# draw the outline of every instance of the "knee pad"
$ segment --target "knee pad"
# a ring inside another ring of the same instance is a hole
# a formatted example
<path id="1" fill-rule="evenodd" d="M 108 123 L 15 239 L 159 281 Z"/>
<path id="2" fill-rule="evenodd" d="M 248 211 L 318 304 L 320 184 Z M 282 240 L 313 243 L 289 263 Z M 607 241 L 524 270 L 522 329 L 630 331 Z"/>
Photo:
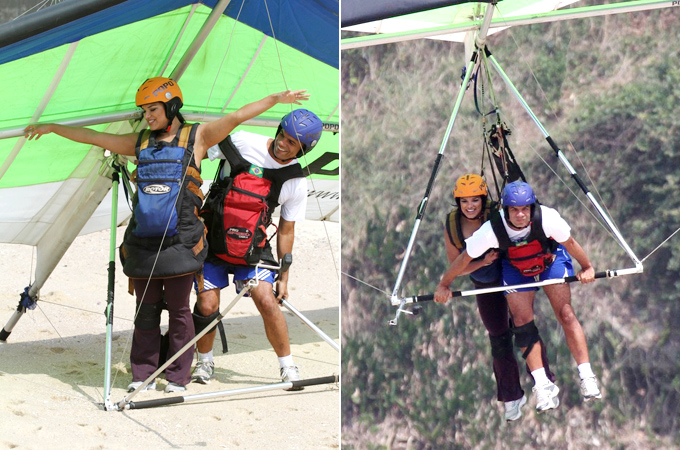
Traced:
<path id="1" fill-rule="evenodd" d="M 142 303 L 141 305 L 137 301 L 138 312 L 134 322 L 136 327 L 143 330 L 149 330 L 154 329 L 160 326 L 161 316 L 162 311 L 164 308 L 162 302 L 152 304 Z"/>
<path id="2" fill-rule="evenodd" d="M 515 345 L 519 348 L 527 347 L 522 356 L 526 359 L 527 356 L 536 342 L 540 341 L 539 333 L 534 321 L 528 323 L 519 327 L 516 327 L 512 330 L 515 336 Z"/>
<path id="3" fill-rule="evenodd" d="M 489 336 L 490 341 L 491 345 L 491 349 L 492 357 L 496 359 L 502 359 L 507 357 L 513 354 L 512 334 L 510 329 L 501 335 L 497 336 Z"/>
<path id="4" fill-rule="evenodd" d="M 197 305 L 195 305 L 194 310 L 192 316 L 194 324 L 196 334 L 200 333 L 203 330 L 216 318 L 220 317 L 220 313 L 219 310 L 214 313 L 207 316 L 202 315 L 199 311 Z M 217 326 L 217 324 L 209 331 L 210 332 L 214 331 Z"/>

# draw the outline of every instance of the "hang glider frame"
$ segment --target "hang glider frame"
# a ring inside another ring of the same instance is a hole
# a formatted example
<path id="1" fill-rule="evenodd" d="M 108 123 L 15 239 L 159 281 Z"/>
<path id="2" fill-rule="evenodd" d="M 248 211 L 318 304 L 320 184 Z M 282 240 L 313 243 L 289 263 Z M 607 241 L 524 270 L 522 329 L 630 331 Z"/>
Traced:
<path id="1" fill-rule="evenodd" d="M 633 0 L 618 3 L 557 10 L 544 13 L 523 15 L 513 17 L 492 19 L 488 28 L 492 29 L 505 28 L 512 26 L 548 23 L 567 20 L 643 11 L 675 7 L 680 7 L 680 3 L 676 0 Z M 479 21 L 471 21 L 459 24 L 439 26 L 417 30 L 378 34 L 342 39 L 341 44 L 341 50 L 345 50 L 425 38 L 433 38 L 449 34 L 476 31 L 479 27 Z"/>
<path id="2" fill-rule="evenodd" d="M 618 242 L 634 263 L 634 267 L 600 272 L 597 278 L 605 278 L 642 273 L 644 268 L 641 262 L 627 243 L 612 220 L 598 202 L 576 172 L 564 154 L 553 140 L 521 94 L 485 45 L 487 33 L 492 20 L 493 10 L 495 5 L 491 3 L 487 7 L 482 23 L 477 26 L 478 30 L 475 40 L 475 47 L 465 69 L 465 75 L 455 102 L 451 116 L 428 182 L 424 196 L 418 207 L 415 222 L 404 255 L 390 299 L 391 306 L 397 306 L 395 317 L 389 321 L 389 325 L 397 325 L 401 313 L 413 314 L 403 308 L 406 304 L 429 298 L 430 295 L 409 297 L 399 297 L 404 274 L 410 258 L 418 231 L 423 218 L 448 140 L 455 123 L 462 102 L 476 66 L 481 63 L 481 58 L 485 57 L 500 76 L 523 108 L 542 133 L 550 147 L 594 207 Z M 455 296 L 467 296 L 491 292 L 504 291 L 511 287 L 515 289 L 542 286 L 573 281 L 566 279 L 560 279 L 519 285 L 464 291 L 457 291 Z"/>
<path id="3" fill-rule="evenodd" d="M 117 403 L 111 403 L 107 398 L 103 406 L 105 410 L 114 410 L 139 409 L 146 407 L 159 406 L 212 397 L 231 395 L 263 390 L 294 387 L 318 384 L 325 384 L 337 382 L 337 377 L 331 377 L 303 380 L 289 386 L 286 382 L 257 387 L 184 397 L 175 397 L 134 403 L 130 401 L 181 355 L 193 347 L 195 343 L 217 325 L 235 305 L 243 297 L 259 284 L 258 270 L 265 269 L 280 272 L 286 272 L 292 263 L 292 254 L 287 254 L 278 266 L 260 264 L 256 265 L 256 277 L 248 281 L 245 285 L 225 308 L 220 312 L 218 316 L 174 355 L 172 356 L 132 392 Z M 280 303 L 287 308 L 326 342 L 339 352 L 339 345 L 284 299 Z"/>

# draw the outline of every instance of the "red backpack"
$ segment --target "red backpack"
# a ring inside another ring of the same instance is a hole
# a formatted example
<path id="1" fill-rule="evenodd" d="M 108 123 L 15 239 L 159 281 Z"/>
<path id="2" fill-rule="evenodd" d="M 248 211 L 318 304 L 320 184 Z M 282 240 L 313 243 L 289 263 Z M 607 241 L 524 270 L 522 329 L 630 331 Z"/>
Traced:
<path id="1" fill-rule="evenodd" d="M 289 179 L 303 177 L 302 167 L 298 163 L 277 169 L 265 169 L 254 165 L 243 158 L 229 136 L 218 145 L 227 159 L 221 161 L 216 175 L 200 214 L 208 230 L 209 251 L 221 259 L 235 265 L 253 265 L 258 263 L 267 242 L 267 228 L 271 223 L 271 214 L 278 205 L 278 199 L 282 185 Z M 231 171 L 230 176 L 223 179 L 218 178 L 226 162 L 230 163 Z"/>

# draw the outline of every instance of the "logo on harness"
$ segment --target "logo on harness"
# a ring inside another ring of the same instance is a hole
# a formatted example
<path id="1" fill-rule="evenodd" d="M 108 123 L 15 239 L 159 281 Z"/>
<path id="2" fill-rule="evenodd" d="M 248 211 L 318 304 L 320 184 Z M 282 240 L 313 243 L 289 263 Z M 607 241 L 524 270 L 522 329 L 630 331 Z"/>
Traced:
<path id="1" fill-rule="evenodd" d="M 262 178 L 264 174 L 263 168 L 253 165 L 251 165 L 251 166 L 248 173 L 249 173 L 259 178 Z"/>
<path id="2" fill-rule="evenodd" d="M 249 229 L 240 227 L 231 227 L 226 230 L 226 235 L 231 238 L 242 240 L 250 239 L 253 234 Z"/>
<path id="3" fill-rule="evenodd" d="M 142 190 L 145 194 L 156 195 L 160 195 L 168 193 L 171 191 L 171 187 L 166 185 L 158 184 L 152 184 L 144 187 Z"/>

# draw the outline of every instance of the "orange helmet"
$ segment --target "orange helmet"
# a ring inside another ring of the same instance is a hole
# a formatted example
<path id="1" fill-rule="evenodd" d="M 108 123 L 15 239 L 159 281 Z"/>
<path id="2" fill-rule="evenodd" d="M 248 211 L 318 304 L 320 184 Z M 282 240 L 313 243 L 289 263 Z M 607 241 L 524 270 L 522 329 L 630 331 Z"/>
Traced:
<path id="1" fill-rule="evenodd" d="M 137 107 L 147 104 L 157 102 L 167 103 L 175 98 L 179 99 L 180 105 L 183 101 L 183 97 L 180 89 L 176 82 L 166 77 L 155 77 L 146 80 L 139 88 L 136 94 L 135 101 Z"/>
<path id="2" fill-rule="evenodd" d="M 185 122 L 178 110 L 183 106 L 183 97 L 180 89 L 178 85 L 174 80 L 164 77 L 155 77 L 146 80 L 138 89 L 135 99 L 136 105 L 139 107 L 145 104 L 157 102 L 163 103 L 168 121 L 168 125 L 167 129 L 168 131 L 176 115 L 180 121 Z"/>
<path id="3" fill-rule="evenodd" d="M 460 177 L 456 182 L 453 192 L 454 198 L 484 196 L 488 195 L 487 184 L 480 175 L 474 174 L 467 174 Z"/>

